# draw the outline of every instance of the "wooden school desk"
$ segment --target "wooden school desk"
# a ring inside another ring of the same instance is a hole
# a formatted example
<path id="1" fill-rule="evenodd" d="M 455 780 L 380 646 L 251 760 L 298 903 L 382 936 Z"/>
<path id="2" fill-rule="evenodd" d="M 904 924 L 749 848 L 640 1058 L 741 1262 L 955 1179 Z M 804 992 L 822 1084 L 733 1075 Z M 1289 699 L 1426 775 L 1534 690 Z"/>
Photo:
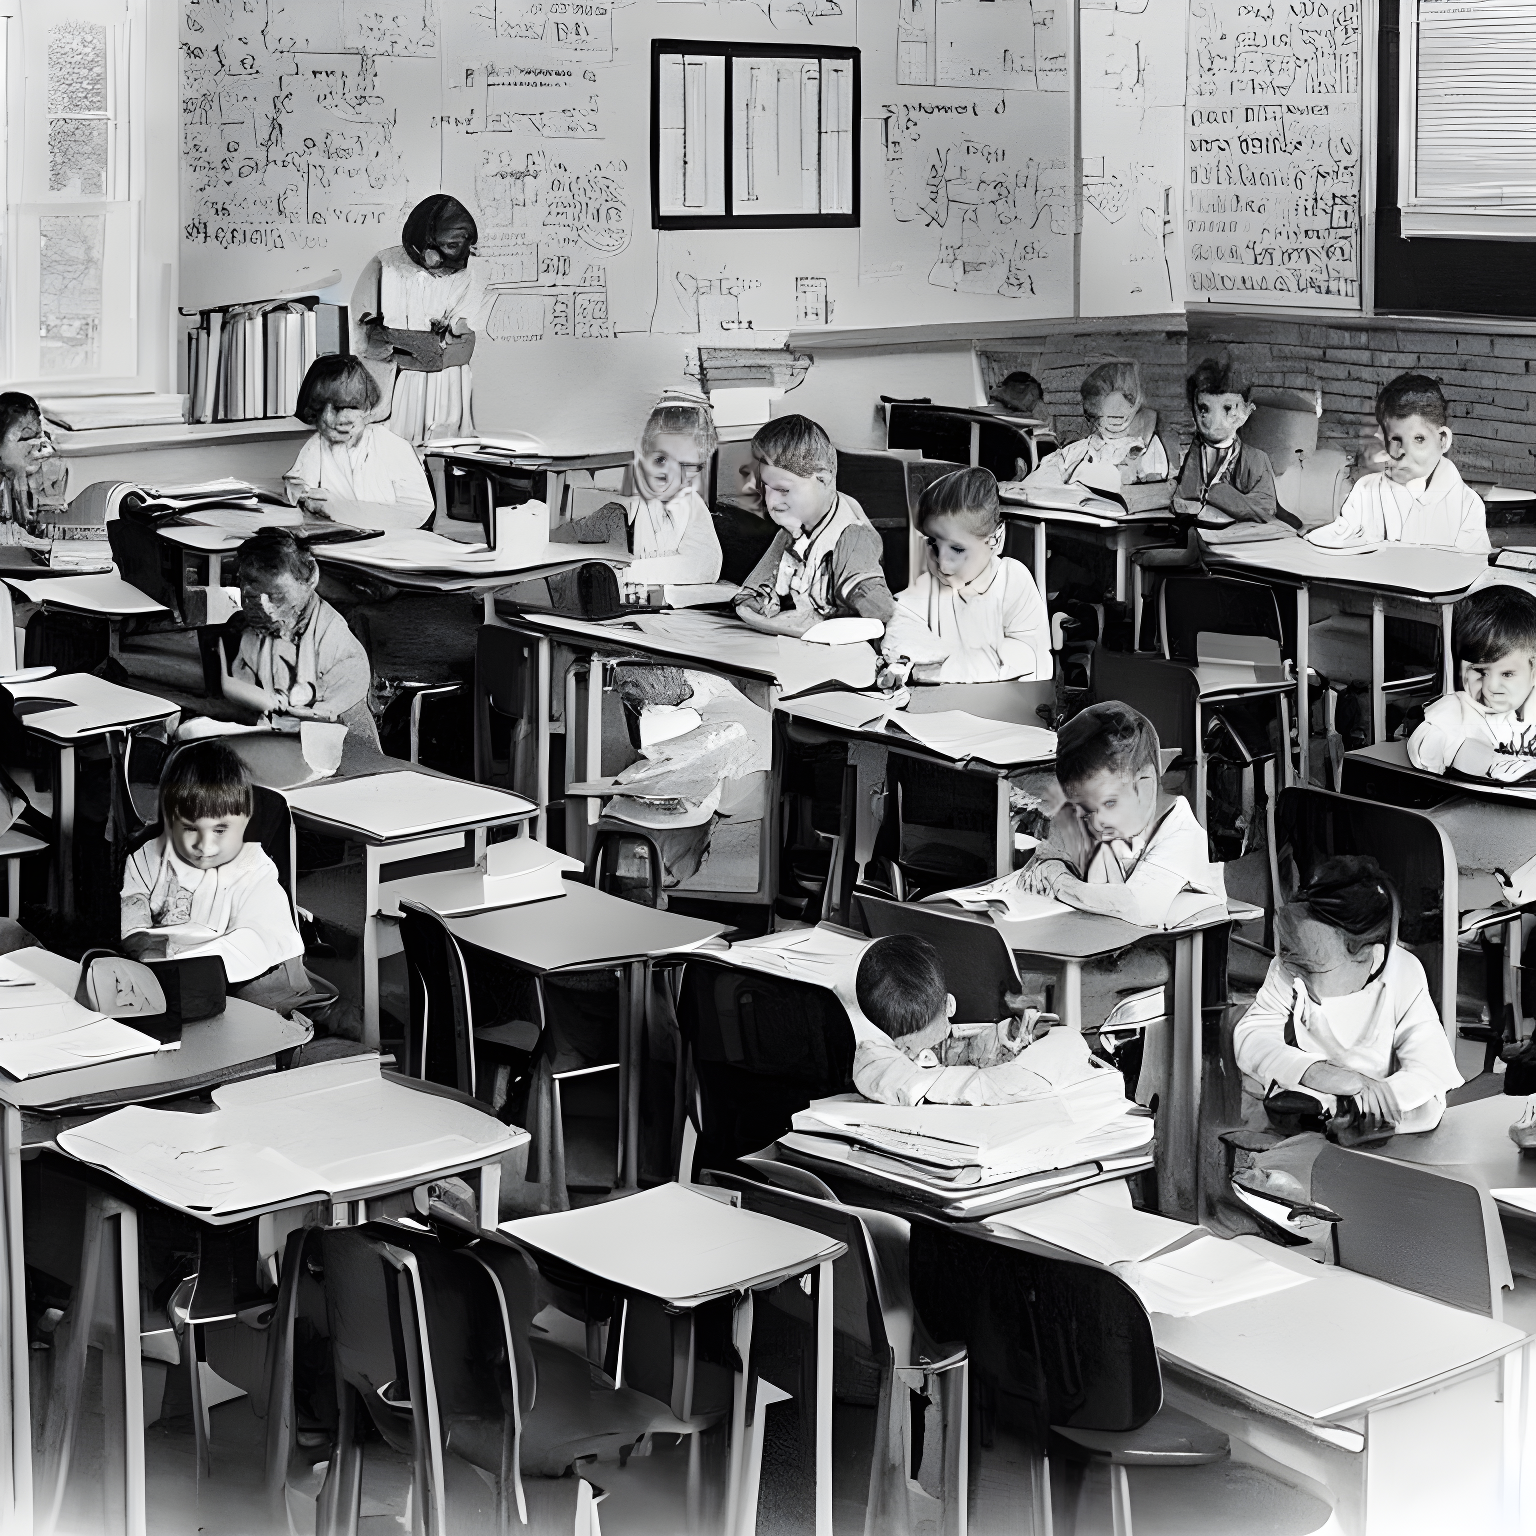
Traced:
<path id="1" fill-rule="evenodd" d="M 45 1151 L 62 1171 L 96 1169 L 115 1183 L 87 1175 L 87 1182 L 104 1188 L 118 1221 L 117 1265 L 122 1297 L 138 1299 L 141 1292 L 137 1232 L 139 1207 L 156 1204 L 210 1227 L 229 1227 L 277 1213 L 314 1207 L 316 1217 L 334 1227 L 367 1222 L 369 1202 L 452 1175 L 464 1175 L 478 1188 L 479 1224 L 486 1229 L 496 1225 L 501 1158 L 527 1141 L 529 1134 L 430 1086 L 380 1071 L 378 1057 L 370 1055 L 321 1063 L 278 1074 L 257 1083 L 232 1084 L 214 1095 L 215 1113 L 239 1108 L 277 1121 L 271 1139 L 252 1150 L 294 1157 L 294 1126 L 308 1114 L 310 1127 L 334 1138 L 345 1133 L 345 1150 L 332 1149 L 332 1164 L 303 1165 L 316 1176 L 309 1188 L 275 1197 L 258 1194 L 239 1207 L 214 1211 L 188 1200 L 184 1181 L 161 1182 L 166 1155 L 124 1159 L 101 1143 L 91 1143 L 92 1124 L 62 1127 Z M 124 1389 L 122 1465 L 127 1502 L 125 1527 L 130 1536 L 148 1536 L 138 1309 L 133 1305 L 122 1337 Z M 369 1093 L 367 1117 L 339 1125 L 328 1108 L 311 1108 L 302 1101 L 313 1094 L 322 1107 L 328 1091 Z M 52 1503 L 52 1488 L 37 1488 L 35 1503 L 40 1512 Z M 54 1470 L 56 1486 L 68 1476 L 68 1459 Z M 136 1197 L 124 1200 L 118 1192 L 125 1185 Z M 201 1417 L 201 1403 L 194 1399 L 194 1418 Z"/>
<path id="2" fill-rule="evenodd" d="M 526 821 L 534 815 L 536 807 L 522 796 L 401 765 L 398 770 L 370 772 L 291 789 L 286 794 L 295 823 L 361 848 L 364 872 L 361 979 L 363 1044 L 376 1049 L 379 1041 L 378 964 L 383 910 L 396 904 L 383 901 L 380 889 L 384 867 L 433 856 L 455 853 L 473 865 L 484 855 L 485 829 Z M 402 774 L 410 775 L 407 785 L 388 782 Z"/>
<path id="3" fill-rule="evenodd" d="M 1205 560 L 1210 569 L 1245 574 L 1294 590 L 1296 609 L 1296 668 L 1298 680 L 1298 714 L 1303 764 L 1307 762 L 1310 716 L 1308 691 L 1310 592 L 1313 587 L 1335 589 L 1370 600 L 1371 610 L 1373 740 L 1381 743 L 1386 733 L 1384 626 L 1387 599 L 1421 609 L 1438 609 L 1442 632 L 1444 691 L 1452 691 L 1451 607 L 1488 568 L 1488 557 L 1429 546 L 1389 543 L 1364 551 L 1332 551 L 1298 538 L 1284 538 L 1244 545 L 1230 544 L 1206 549 Z"/>
<path id="4" fill-rule="evenodd" d="M 751 1431 L 747 1425 L 748 1395 L 753 1379 L 754 1294 L 803 1276 L 815 1319 L 814 1422 L 815 1534 L 833 1534 L 832 1439 L 834 1264 L 847 1250 L 842 1242 L 711 1197 L 690 1186 L 667 1184 L 605 1204 L 508 1221 L 499 1229 L 532 1254 L 585 1273 L 625 1294 L 647 1296 L 689 1319 L 702 1302 L 730 1296 L 734 1311 L 732 1338 L 735 1351 L 724 1530 L 731 1536 L 757 1528 L 742 1519 L 742 1502 L 752 1503 L 742 1475 L 749 1469 L 746 1441 L 750 1432 L 760 1455 L 766 1399 L 759 1385 Z M 691 1342 L 680 1360 L 674 1355 L 674 1401 L 687 1401 L 688 1382 L 675 1379 L 679 1369 L 691 1375 L 694 1354 Z"/>
<path id="5" fill-rule="evenodd" d="M 536 782 L 522 788 L 540 803 L 535 835 L 547 840 L 549 811 L 562 801 L 564 784 L 600 777 L 601 689 L 590 687 L 591 669 L 624 657 L 637 657 L 717 674 L 734 682 L 751 702 L 770 712 L 782 698 L 828 682 L 859 689 L 873 685 L 876 656 L 870 645 L 824 646 L 755 631 L 732 616 L 693 611 L 674 611 L 596 622 L 555 614 L 522 612 L 502 602 L 497 623 L 536 643 Z M 776 796 L 772 795 L 765 827 L 767 846 L 756 893 L 732 895 L 743 902 L 767 905 L 773 901 L 776 876 Z M 559 725 L 566 736 L 565 767 L 556 799 L 550 799 L 552 741 Z M 588 752 L 578 760 L 576 721 L 584 716 Z M 596 801 L 583 814 L 588 824 L 596 819 Z M 487 684 L 477 677 L 477 694 L 483 696 Z M 585 698 L 579 698 L 581 677 L 587 678 Z M 555 700 L 561 700 L 561 719 L 555 715 Z"/>
<path id="6" fill-rule="evenodd" d="M 459 943 L 504 959 L 533 976 L 539 985 L 552 973 L 613 969 L 619 972 L 621 1115 L 623 1150 L 623 1187 L 638 1188 L 640 1094 L 648 970 L 652 960 L 699 946 L 723 934 L 729 925 L 657 910 L 629 902 L 567 879 L 565 896 L 445 919 L 446 925 Z"/>
<path id="7" fill-rule="evenodd" d="M 6 1301 L 0 1329 L 0 1511 L 0 1525 L 23 1533 L 33 1530 L 30 1373 L 22 1215 L 21 1172 L 23 1150 L 49 1143 L 63 1118 L 95 1114 L 129 1103 L 147 1103 L 201 1092 L 215 1085 L 272 1072 L 282 1057 L 310 1039 L 310 1027 L 238 999 L 229 998 L 223 1015 L 185 1027 L 181 1048 L 17 1082 L 0 1077 L 0 1259 L 4 1266 Z M 11 958 L 74 995 L 79 963 L 39 950 L 14 951 Z M 5 1517 L 14 1510 L 14 1525 Z"/>
<path id="8" fill-rule="evenodd" d="M 1169 1402 L 1327 1488 L 1335 1505 L 1333 1529 L 1343 1536 L 1392 1536 L 1431 1531 L 1511 1531 L 1518 1506 L 1523 1404 L 1521 1353 L 1527 1341 L 1523 1331 L 1347 1270 L 1324 1266 L 1256 1237 L 1234 1240 L 1308 1279 L 1305 1284 L 1186 1318 L 1151 1315 Z"/>
<path id="9" fill-rule="evenodd" d="M 59 906 L 66 917 L 75 912 L 73 846 L 76 809 L 77 748 L 85 742 L 178 716 L 179 706 L 155 695 L 124 688 L 89 673 L 71 673 L 11 685 L 7 690 L 18 704 L 32 705 L 19 717 L 27 730 L 57 748 L 54 818 Z M 35 708 L 39 701 L 47 701 L 47 707 Z"/>

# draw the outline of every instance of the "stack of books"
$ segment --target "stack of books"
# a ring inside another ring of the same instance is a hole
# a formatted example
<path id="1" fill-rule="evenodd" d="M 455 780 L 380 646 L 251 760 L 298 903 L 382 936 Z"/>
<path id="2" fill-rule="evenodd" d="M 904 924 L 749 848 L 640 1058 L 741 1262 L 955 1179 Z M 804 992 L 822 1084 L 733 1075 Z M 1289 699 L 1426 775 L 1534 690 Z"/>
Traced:
<path id="1" fill-rule="evenodd" d="M 317 357 L 347 352 L 348 319 L 346 306 L 324 303 L 314 296 L 232 305 L 200 311 L 198 325 L 188 333 L 188 419 L 194 422 L 246 420 L 293 415 L 304 374 Z"/>

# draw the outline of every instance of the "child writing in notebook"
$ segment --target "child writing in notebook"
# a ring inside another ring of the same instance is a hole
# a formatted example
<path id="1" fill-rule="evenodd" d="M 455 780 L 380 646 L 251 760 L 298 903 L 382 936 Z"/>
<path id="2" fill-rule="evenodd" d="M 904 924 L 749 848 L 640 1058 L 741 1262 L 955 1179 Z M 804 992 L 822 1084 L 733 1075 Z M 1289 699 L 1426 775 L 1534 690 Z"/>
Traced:
<path id="1" fill-rule="evenodd" d="M 1171 455 L 1159 434 L 1157 412 L 1146 404 L 1137 364 L 1129 360 L 1114 360 L 1091 370 L 1080 386 L 1084 417 L 1090 429 L 1088 435 L 1049 454 L 1025 481 L 1026 486 L 1081 485 L 1092 488 L 1118 490 L 1124 485 L 1167 480 L 1171 474 Z"/>
<path id="2" fill-rule="evenodd" d="M 1026 1006 L 1021 994 L 1005 998 L 1011 1017 L 978 1030 L 958 1033 L 953 1023 L 955 999 L 948 991 L 942 958 L 932 943 L 916 935 L 893 935 L 875 940 L 862 954 L 854 985 L 859 1009 L 880 1035 L 865 1035 L 857 1045 L 853 1073 L 856 1088 L 867 1100 L 911 1106 L 918 1103 L 988 1105 L 1041 1097 L 1056 1087 L 1099 1070 L 1082 1038 L 1053 1040 L 1048 1048 L 1031 1052 L 1027 1049 L 1051 1035 L 1051 1017 Z"/>
<path id="3" fill-rule="evenodd" d="M 1325 860 L 1275 916 L 1277 952 L 1254 1003 L 1234 1029 L 1234 1052 L 1243 1076 L 1245 1121 L 1260 1127 L 1269 1120 L 1261 1101 L 1280 1090 L 1314 1098 L 1321 1116 L 1332 1117 L 1350 1100 L 1361 1128 L 1415 1132 L 1433 1130 L 1444 1112 L 1446 1093 L 1463 1082 L 1419 960 L 1395 942 L 1394 893 L 1375 860 L 1367 856 L 1340 856 Z"/>
<path id="4" fill-rule="evenodd" d="M 1451 646 L 1459 671 L 1460 689 L 1429 704 L 1406 746 L 1412 765 L 1428 772 L 1519 783 L 1536 773 L 1536 609 L 1536 597 L 1521 587 L 1498 583 L 1473 592 L 1454 605 Z"/>
<path id="5" fill-rule="evenodd" d="M 896 609 L 881 566 L 881 539 L 856 501 L 836 490 L 837 453 L 820 425 L 799 414 L 775 418 L 758 430 L 752 442 L 753 472 L 768 514 L 779 530 L 735 599 L 737 617 L 753 628 L 770 633 L 799 637 L 821 620 L 836 616 L 859 616 L 888 623 Z"/>
<path id="6" fill-rule="evenodd" d="M 1048 612 L 1029 570 L 1019 562 L 1002 555 L 1003 531 L 997 480 L 988 469 L 974 468 L 953 471 L 924 488 L 916 518 L 925 542 L 926 559 L 911 585 L 899 594 L 885 637 L 880 686 L 893 687 L 908 679 L 918 683 L 987 682 L 1050 677 L 1052 668 Z"/>
<path id="7" fill-rule="evenodd" d="M 422 527 L 432 516 L 435 503 L 425 471 L 408 441 L 369 419 L 382 400 L 377 381 L 360 360 L 349 356 L 319 357 L 309 368 L 301 385 L 295 415 L 313 429 L 283 481 L 289 500 L 312 514 L 359 526 L 413 529 Z"/>
<path id="8" fill-rule="evenodd" d="M 1485 555 L 1490 549 L 1482 500 L 1464 482 L 1448 455 L 1453 439 L 1445 397 L 1438 380 L 1411 372 L 1394 378 L 1379 391 L 1374 411 L 1386 446 L 1387 464 L 1383 471 L 1365 475 L 1356 482 L 1335 520 L 1305 535 L 1309 541 L 1322 547 L 1341 548 L 1384 542 L 1432 545 Z"/>
<path id="9" fill-rule="evenodd" d="M 1234 524 L 1264 525 L 1277 534 L 1291 531 L 1277 505 L 1273 469 L 1267 454 L 1241 440 L 1239 431 L 1253 413 L 1250 383 L 1229 359 L 1204 358 L 1187 379 L 1187 394 L 1198 432 L 1177 474 L 1173 510 L 1195 516 L 1203 528 L 1222 529 Z"/>
<path id="10" fill-rule="evenodd" d="M 1077 909 L 1113 916 L 1141 926 L 1157 928 L 1166 924 L 1175 899 L 1187 891 L 1210 897 L 1212 905 L 1226 901 L 1222 865 L 1210 861 L 1206 834 L 1186 800 L 1161 790 L 1158 736 L 1150 721 L 1124 703 L 1109 700 L 1086 707 L 1057 732 L 1056 776 L 1062 803 L 1052 818 L 1050 837 L 1017 877 L 1021 889 L 1050 896 Z"/>
<path id="11" fill-rule="evenodd" d="M 121 891 L 121 948 L 131 959 L 146 960 L 217 956 L 223 961 L 231 994 L 284 1013 L 330 1005 L 336 995 L 326 982 L 310 976 L 303 964 L 304 945 L 274 863 L 258 842 L 245 840 L 255 804 L 250 779 L 241 761 L 226 741 L 211 739 L 184 744 L 167 761 L 160 783 L 160 830 L 126 860 Z"/>
<path id="12" fill-rule="evenodd" d="M 698 490 L 718 444 L 709 399 L 685 390 L 664 392 L 648 415 L 632 463 L 633 495 L 607 503 L 591 515 L 561 526 L 550 535 L 552 542 L 593 543 L 628 546 L 634 559 L 619 573 L 621 588 L 630 600 L 643 600 L 649 589 L 669 585 L 707 585 L 719 581 L 723 555 L 711 512 Z"/>

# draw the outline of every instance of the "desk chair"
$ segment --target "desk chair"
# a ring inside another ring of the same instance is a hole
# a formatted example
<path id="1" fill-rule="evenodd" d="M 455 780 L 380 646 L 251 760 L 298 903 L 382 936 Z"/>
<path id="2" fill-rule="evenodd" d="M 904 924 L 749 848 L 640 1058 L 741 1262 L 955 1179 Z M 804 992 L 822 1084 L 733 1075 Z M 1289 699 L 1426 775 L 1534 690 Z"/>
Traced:
<path id="1" fill-rule="evenodd" d="M 936 1530 L 940 1536 L 964 1536 L 967 1526 L 969 1360 L 964 1344 L 936 1344 L 913 1309 L 908 1268 L 908 1223 L 892 1214 L 850 1207 L 760 1178 L 765 1169 L 797 1175 L 801 1170 L 747 1159 L 751 1177 L 717 1171 L 706 1175 L 706 1183 L 738 1191 L 743 1208 L 818 1231 L 843 1243 L 848 1251 L 835 1262 L 839 1361 L 843 1364 L 844 1406 L 867 1409 L 871 1406 L 860 1379 L 875 1374 L 873 1431 L 863 1529 L 866 1536 L 916 1536 L 919 1530 Z M 929 1439 L 937 1431 L 937 1453 Z"/>
<path id="2" fill-rule="evenodd" d="M 542 805 L 547 802 L 548 786 L 539 781 L 538 766 L 537 697 L 539 673 L 539 646 L 535 640 L 497 624 L 482 625 L 476 637 L 474 680 L 474 757 L 476 782 L 496 784 L 522 794 Z"/>
<path id="3" fill-rule="evenodd" d="M 1149 1318 L 1136 1296 L 1116 1274 L 1087 1262 L 1043 1256 L 1024 1244 L 968 1225 L 947 1224 L 920 1215 L 911 1222 L 910 1259 L 913 1306 L 932 1335 L 962 1339 L 970 1355 L 978 1439 L 986 1447 L 999 1426 L 1012 1428 L 1049 1463 L 1051 1485 L 1060 1489 L 1057 1530 L 1064 1536 L 1074 1530 L 1087 1464 L 1094 1461 L 1109 1468 L 1115 1536 L 1131 1536 L 1130 1467 L 1191 1468 L 1224 1460 L 1230 1452 L 1227 1435 L 1163 1404 L 1161 1371 Z M 1052 1529 L 1049 1510 L 1035 1528 Z"/>
<path id="4" fill-rule="evenodd" d="M 1319 1152 L 1312 1171 L 1311 1198 L 1343 1218 L 1330 1226 L 1335 1264 L 1499 1322 L 1503 1308 L 1498 1273 L 1508 1267 L 1502 1235 L 1497 1219 L 1485 1219 L 1484 1196 L 1478 1185 L 1431 1167 L 1399 1161 L 1329 1144 Z"/>
<path id="5" fill-rule="evenodd" d="M 677 1177 L 688 1180 L 694 1168 L 728 1168 L 738 1159 L 764 1147 L 789 1130 L 792 1116 L 815 1099 L 851 1090 L 855 1040 L 845 1007 L 830 989 L 693 955 L 686 966 L 677 1005 L 678 1023 L 685 1050 L 687 1121 Z"/>
<path id="6" fill-rule="evenodd" d="M 1350 489 L 1348 460 L 1340 450 L 1318 447 L 1318 429 L 1321 410 L 1320 391 L 1257 387 L 1251 396 L 1255 409 L 1240 433 L 1245 442 L 1269 455 L 1276 480 L 1277 499 L 1281 507 L 1299 519 L 1307 530 L 1334 520 Z"/>
<path id="7" fill-rule="evenodd" d="M 1315 866 L 1333 855 L 1370 854 L 1396 886 L 1400 907 L 1399 941 L 1420 959 L 1448 1034 L 1456 1028 L 1458 902 L 1456 857 L 1445 832 L 1438 822 L 1418 811 L 1353 798 L 1312 787 L 1294 786 L 1282 790 L 1276 801 L 1271 846 L 1271 876 L 1273 899 L 1277 905 L 1309 878 Z"/>
<path id="8" fill-rule="evenodd" d="M 919 449 L 926 458 L 988 468 L 1002 483 L 1020 479 L 1018 465 L 1022 459 L 1026 474 L 1037 468 L 1041 458 L 1058 446 L 1053 435 L 1043 431 L 1037 434 L 1005 420 L 988 421 L 979 411 L 952 408 L 923 401 L 884 401 L 888 449 Z"/>
<path id="9" fill-rule="evenodd" d="M 930 460 L 913 461 L 882 452 L 838 451 L 837 490 L 856 499 L 881 536 L 884 553 L 882 564 L 890 591 L 897 592 L 908 586 L 914 561 L 912 528 L 921 494 L 928 484 L 968 463 Z"/>

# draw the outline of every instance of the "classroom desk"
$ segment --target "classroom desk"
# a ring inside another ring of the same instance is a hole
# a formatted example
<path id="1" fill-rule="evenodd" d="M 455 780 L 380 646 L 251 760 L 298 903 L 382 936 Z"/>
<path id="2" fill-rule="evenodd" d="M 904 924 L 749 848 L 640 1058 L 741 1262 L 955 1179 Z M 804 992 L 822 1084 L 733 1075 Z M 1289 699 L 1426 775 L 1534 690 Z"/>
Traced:
<path id="1" fill-rule="evenodd" d="M 362 1010 L 363 1044 L 376 1050 L 379 1039 L 378 965 L 384 905 L 379 891 L 385 866 L 437 855 L 463 852 L 472 865 L 482 859 L 487 828 L 526 821 L 536 814 L 534 804 L 519 795 L 434 774 L 402 764 L 288 790 L 286 795 L 295 823 L 362 848 L 364 868 L 362 927 Z M 414 775 L 409 825 L 358 802 L 358 789 L 401 772 Z"/>
<path id="2" fill-rule="evenodd" d="M 751 702 L 770 712 L 782 698 L 828 682 L 859 689 L 873 686 L 876 656 L 870 645 L 825 646 L 755 631 L 733 617 L 697 611 L 674 611 L 621 618 L 600 623 L 562 615 L 522 611 L 505 602 L 497 604 L 498 624 L 534 641 L 537 649 L 536 712 L 536 772 L 533 784 L 522 786 L 540 805 L 534 835 L 547 841 L 549 809 L 559 801 L 550 798 L 552 740 L 559 726 L 566 738 L 564 784 L 600 778 L 601 688 L 590 688 L 591 665 L 634 656 L 709 672 L 731 679 Z M 757 891 L 735 897 L 741 901 L 772 904 L 776 874 L 776 796 L 770 796 L 768 850 Z M 578 720 L 577 684 L 584 669 L 589 680 L 582 719 Z M 597 819 L 595 800 L 582 811 L 587 826 Z M 567 815 L 567 849 L 578 853 L 570 835 L 573 816 Z M 585 734 L 586 755 L 578 757 L 578 736 Z"/>
<path id="3" fill-rule="evenodd" d="M 59 1117 L 94 1114 L 128 1103 L 147 1103 L 200 1092 L 219 1084 L 272 1072 L 281 1057 L 310 1039 L 310 1027 L 231 997 L 222 1015 L 185 1028 L 181 1049 L 17 1082 L 0 1077 L 0 1253 L 3 1258 L 7 1298 L 0 1330 L 0 1369 L 8 1388 L 0 1391 L 0 1524 L 24 1533 L 32 1530 L 32 1444 L 26 1286 L 22 1231 L 21 1167 L 23 1150 L 48 1142 Z M 15 951 L 12 957 L 73 994 L 79 964 L 45 951 Z M 14 1510 L 14 1526 L 3 1518 Z"/>
<path id="4" fill-rule="evenodd" d="M 75 912 L 73 850 L 76 802 L 77 749 L 81 743 L 120 731 L 126 735 L 138 726 L 167 720 L 179 714 L 179 706 L 155 695 L 121 687 L 89 673 L 71 673 L 10 685 L 6 690 L 17 704 L 33 705 L 17 717 L 28 731 L 57 747 L 54 822 L 57 831 L 56 866 L 60 906 L 66 917 Z M 34 707 L 46 700 L 46 707 Z"/>
<path id="5" fill-rule="evenodd" d="M 814 1422 L 815 1536 L 833 1536 L 832 1441 L 834 1264 L 847 1250 L 844 1243 L 711 1197 L 692 1187 L 669 1184 L 597 1206 L 518 1219 L 503 1224 L 500 1230 L 532 1254 L 587 1273 L 618 1290 L 659 1300 L 668 1311 L 691 1317 L 702 1302 L 730 1296 L 733 1308 L 733 1383 L 724 1531 L 731 1536 L 757 1529 L 751 1515 L 751 1463 L 761 1452 L 767 1398 L 759 1384 L 752 1428 L 747 1427 L 748 1394 L 752 1384 L 754 1297 L 802 1276 L 815 1318 Z M 674 1412 L 690 1403 L 693 1350 L 691 1337 L 681 1360 L 674 1354 Z M 697 1501 L 696 1459 L 690 1459 L 690 1517 Z M 747 1457 L 747 1435 L 754 1440 L 754 1456 Z"/>
<path id="6" fill-rule="evenodd" d="M 620 974 L 620 1064 L 623 1155 L 622 1186 L 638 1188 L 640 1095 L 648 969 L 653 960 L 700 946 L 724 933 L 730 924 L 710 922 L 631 903 L 568 879 L 564 897 L 445 919 L 448 929 L 460 943 L 499 957 L 531 974 L 541 986 L 544 978 L 554 973 L 612 969 Z"/>
<path id="7" fill-rule="evenodd" d="M 1373 739 L 1379 743 L 1386 735 L 1384 680 L 1385 601 L 1389 597 L 1417 607 L 1438 608 L 1443 640 L 1444 691 L 1452 691 L 1451 607 L 1488 568 L 1488 557 L 1429 546 L 1389 544 L 1364 552 L 1331 551 L 1297 538 L 1210 547 L 1205 552 L 1206 564 L 1214 570 L 1257 577 L 1274 585 L 1294 588 L 1296 609 L 1296 669 L 1298 677 L 1298 717 L 1303 765 L 1308 761 L 1309 737 L 1308 653 L 1311 587 L 1325 587 L 1367 598 L 1371 603 L 1372 697 Z"/>
<path id="8" fill-rule="evenodd" d="M 999 488 L 1004 520 L 1033 530 L 1033 564 L 1036 583 L 1042 595 L 1047 592 L 1048 541 L 1052 531 L 1071 533 L 1114 551 L 1115 558 L 1115 601 L 1125 603 L 1129 591 L 1135 606 L 1136 633 L 1139 634 L 1141 597 L 1139 582 L 1133 590 L 1130 577 L 1130 555 L 1135 549 L 1168 542 L 1166 535 L 1173 531 L 1177 521 L 1171 508 L 1118 513 L 1031 506 L 1026 492 L 1006 484 Z"/>
<path id="9" fill-rule="evenodd" d="M 1401 1536 L 1404 1532 L 1509 1530 L 1518 1504 L 1525 1394 L 1521 1355 L 1528 1338 L 1523 1331 L 1348 1271 L 1324 1266 L 1255 1237 L 1234 1240 L 1309 1278 L 1304 1285 L 1182 1319 L 1152 1314 L 1153 1329 L 1172 1403 L 1329 1488 L 1340 1536 Z"/>
<path id="10" fill-rule="evenodd" d="M 1415 768 L 1408 758 L 1406 741 L 1396 740 L 1382 742 L 1344 754 L 1341 793 L 1415 809 L 1427 810 L 1454 799 L 1464 798 L 1536 811 L 1536 785 L 1506 785 L 1490 780 L 1443 776 Z"/>

